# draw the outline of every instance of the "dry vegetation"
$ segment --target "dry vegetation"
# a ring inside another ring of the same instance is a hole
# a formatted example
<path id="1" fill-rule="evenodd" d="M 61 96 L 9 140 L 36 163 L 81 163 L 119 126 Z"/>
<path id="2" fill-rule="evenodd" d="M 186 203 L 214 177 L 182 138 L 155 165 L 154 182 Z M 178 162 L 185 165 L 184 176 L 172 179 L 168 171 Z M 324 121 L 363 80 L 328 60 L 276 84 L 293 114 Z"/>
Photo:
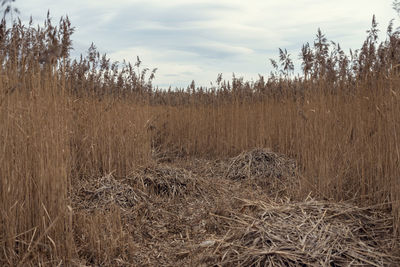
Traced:
<path id="1" fill-rule="evenodd" d="M 227 83 L 220 75 L 214 88 L 196 88 L 194 83 L 185 90 L 159 90 L 151 85 L 156 70 L 141 69 L 140 59 L 134 65 L 113 63 L 91 46 L 87 55 L 76 61 L 70 58 L 72 28 L 67 17 L 56 26 L 48 19 L 43 27 L 1 22 L 0 30 L 0 265 L 72 265 L 153 266 L 157 265 L 252 266 L 297 266 L 400 265 L 400 151 L 400 77 L 398 71 L 400 60 L 400 35 L 390 24 L 385 42 L 378 43 L 375 19 L 361 49 L 345 55 L 338 44 L 330 43 L 319 30 L 314 45 L 304 45 L 301 52 L 304 76 L 292 77 L 293 64 L 286 50 L 280 50 L 279 62 L 272 61 L 277 71 L 251 84 L 235 77 Z"/>

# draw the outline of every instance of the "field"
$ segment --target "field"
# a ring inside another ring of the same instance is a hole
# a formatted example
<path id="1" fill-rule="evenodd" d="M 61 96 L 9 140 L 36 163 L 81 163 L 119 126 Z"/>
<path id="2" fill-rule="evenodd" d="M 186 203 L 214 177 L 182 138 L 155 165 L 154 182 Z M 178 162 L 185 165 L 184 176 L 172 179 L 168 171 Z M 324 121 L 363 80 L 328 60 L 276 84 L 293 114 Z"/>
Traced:
<path id="1" fill-rule="evenodd" d="M 239 266 L 396 266 L 400 264 L 400 151 L 400 78 L 398 70 L 400 59 L 400 35 L 389 27 L 387 40 L 378 44 L 374 22 L 362 48 L 347 57 L 337 44 L 329 43 L 319 30 L 314 45 L 304 45 L 301 52 L 303 76 L 293 76 L 291 60 L 282 49 L 275 73 L 251 83 L 235 77 L 225 82 L 220 75 L 214 88 L 196 87 L 194 83 L 187 88 L 174 90 L 159 90 L 151 85 L 155 72 L 142 68 L 140 60 L 133 65 L 112 63 L 92 46 L 80 60 L 70 59 L 72 26 L 67 18 L 55 26 L 49 19 L 41 29 L 19 23 L 0 26 L 0 247 L 0 265 L 65 266 Z"/>

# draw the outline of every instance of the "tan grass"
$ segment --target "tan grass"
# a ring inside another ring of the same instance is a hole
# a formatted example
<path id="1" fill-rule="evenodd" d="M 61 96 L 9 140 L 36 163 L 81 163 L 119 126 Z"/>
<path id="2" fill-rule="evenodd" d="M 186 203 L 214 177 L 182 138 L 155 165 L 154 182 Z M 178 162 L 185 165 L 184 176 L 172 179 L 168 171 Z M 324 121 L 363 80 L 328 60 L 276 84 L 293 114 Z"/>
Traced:
<path id="1" fill-rule="evenodd" d="M 280 50 L 284 65 L 283 74 L 279 76 L 278 70 L 267 80 L 263 77 L 253 83 L 234 77 L 231 83 L 218 79 L 218 88 L 195 88 L 194 83 L 186 90 L 166 91 L 156 90 L 151 84 L 155 69 L 146 80 L 148 69 L 141 69 L 140 59 L 133 65 L 112 63 L 91 45 L 87 56 L 75 61 L 69 58 L 73 30 L 68 19 L 62 19 L 56 30 L 49 18 L 43 30 L 17 24 L 0 27 L 0 189 L 0 265 L 42 265 L 142 265 L 259 264 L 331 264 L 345 265 L 354 262 L 373 265 L 399 263 L 397 243 L 400 229 L 400 154 L 399 150 L 400 122 L 400 80 L 394 69 L 400 59 L 398 34 L 390 33 L 391 39 L 379 46 L 370 35 L 359 53 L 347 58 L 338 47 L 333 50 L 343 58 L 333 58 L 326 52 L 327 42 L 319 30 L 314 49 L 302 47 L 304 77 L 290 78 L 292 64 L 286 50 Z M 275 194 L 282 189 L 260 181 L 271 175 L 285 177 L 284 194 Z M 290 177 L 282 167 L 293 161 L 297 163 L 295 175 Z M 57 54 L 49 60 L 41 60 L 41 56 L 57 47 Z M 319 240 L 316 255 L 310 247 Z M 253 149 L 269 147 L 271 152 Z M 310 196 L 317 200 L 300 201 Z M 252 179 L 234 179 L 235 175 Z M 286 202 L 287 197 L 299 202 Z"/>

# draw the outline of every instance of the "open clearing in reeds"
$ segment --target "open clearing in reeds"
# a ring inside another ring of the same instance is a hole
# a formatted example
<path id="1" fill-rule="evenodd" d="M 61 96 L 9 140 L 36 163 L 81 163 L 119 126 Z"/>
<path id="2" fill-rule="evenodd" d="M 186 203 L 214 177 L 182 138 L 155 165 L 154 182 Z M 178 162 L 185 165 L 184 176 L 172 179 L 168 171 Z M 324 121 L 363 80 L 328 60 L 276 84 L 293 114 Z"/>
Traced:
<path id="1" fill-rule="evenodd" d="M 292 62 L 286 50 L 280 50 L 280 62 L 272 61 L 276 71 L 251 83 L 235 77 L 226 82 L 219 75 L 216 86 L 209 88 L 190 86 L 184 89 L 160 90 L 151 86 L 155 73 L 141 67 L 141 60 L 132 65 L 113 63 L 91 46 L 87 55 L 78 60 L 70 58 L 72 26 L 68 18 L 62 18 L 57 26 L 48 18 L 43 28 L 19 23 L 8 25 L 3 19 L 0 29 L 0 266 L 400 266 L 400 260 L 400 115 L 400 34 L 390 23 L 385 41 L 378 43 L 375 18 L 362 48 L 347 55 L 318 31 L 314 43 L 304 45 L 301 51 L 303 75 L 294 76 Z"/>
<path id="2" fill-rule="evenodd" d="M 75 211 L 77 240 L 80 248 L 78 252 L 80 261 L 74 264 L 108 264 L 122 266 L 130 265 L 195 266 L 333 266 L 361 265 L 376 266 L 395 266 L 400 262 L 399 239 L 393 238 L 393 218 L 388 211 L 379 206 L 361 207 L 345 202 L 319 201 L 310 197 L 301 201 L 282 196 L 282 189 L 292 187 L 298 179 L 292 166 L 293 161 L 265 150 L 258 149 L 219 162 L 203 160 L 196 160 L 146 166 L 123 178 L 117 178 L 111 174 L 73 186 L 72 206 Z M 270 190 L 272 184 L 279 184 L 279 197 Z M 95 219 L 96 225 L 83 222 Z"/>

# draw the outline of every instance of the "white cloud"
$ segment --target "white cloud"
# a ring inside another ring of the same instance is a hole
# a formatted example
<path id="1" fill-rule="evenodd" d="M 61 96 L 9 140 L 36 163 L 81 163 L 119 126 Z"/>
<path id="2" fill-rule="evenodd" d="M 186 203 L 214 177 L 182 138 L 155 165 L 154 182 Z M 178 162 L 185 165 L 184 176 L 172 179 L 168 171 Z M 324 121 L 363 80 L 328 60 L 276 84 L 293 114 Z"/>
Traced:
<path id="1" fill-rule="evenodd" d="M 49 8 L 55 21 L 61 16 L 68 14 L 77 30 L 73 37 L 78 52 L 84 52 L 82 47 L 88 48 L 93 41 L 101 52 L 107 52 L 115 60 L 125 59 L 135 61 L 138 54 L 147 66 L 160 68 L 155 78 L 158 85 L 188 85 L 192 79 L 196 80 L 198 85 L 209 85 L 209 81 L 214 81 L 218 73 L 223 73 L 228 79 L 234 71 L 248 79 L 257 78 L 258 73 L 269 73 L 268 58 L 277 56 L 278 47 L 287 48 L 296 61 L 302 44 L 313 41 L 316 31 L 320 27 L 327 37 L 342 44 L 344 48 L 359 48 L 366 35 L 365 31 L 370 27 L 372 15 L 376 14 L 383 38 L 389 20 L 397 15 L 391 9 L 391 0 L 283 0 L 279 1 L 241 0 L 168 0 L 118 0 L 110 1 L 88 0 L 84 1 L 72 0 L 23 0 L 15 3 L 26 19 L 31 13 L 37 22 L 42 22 Z"/>

